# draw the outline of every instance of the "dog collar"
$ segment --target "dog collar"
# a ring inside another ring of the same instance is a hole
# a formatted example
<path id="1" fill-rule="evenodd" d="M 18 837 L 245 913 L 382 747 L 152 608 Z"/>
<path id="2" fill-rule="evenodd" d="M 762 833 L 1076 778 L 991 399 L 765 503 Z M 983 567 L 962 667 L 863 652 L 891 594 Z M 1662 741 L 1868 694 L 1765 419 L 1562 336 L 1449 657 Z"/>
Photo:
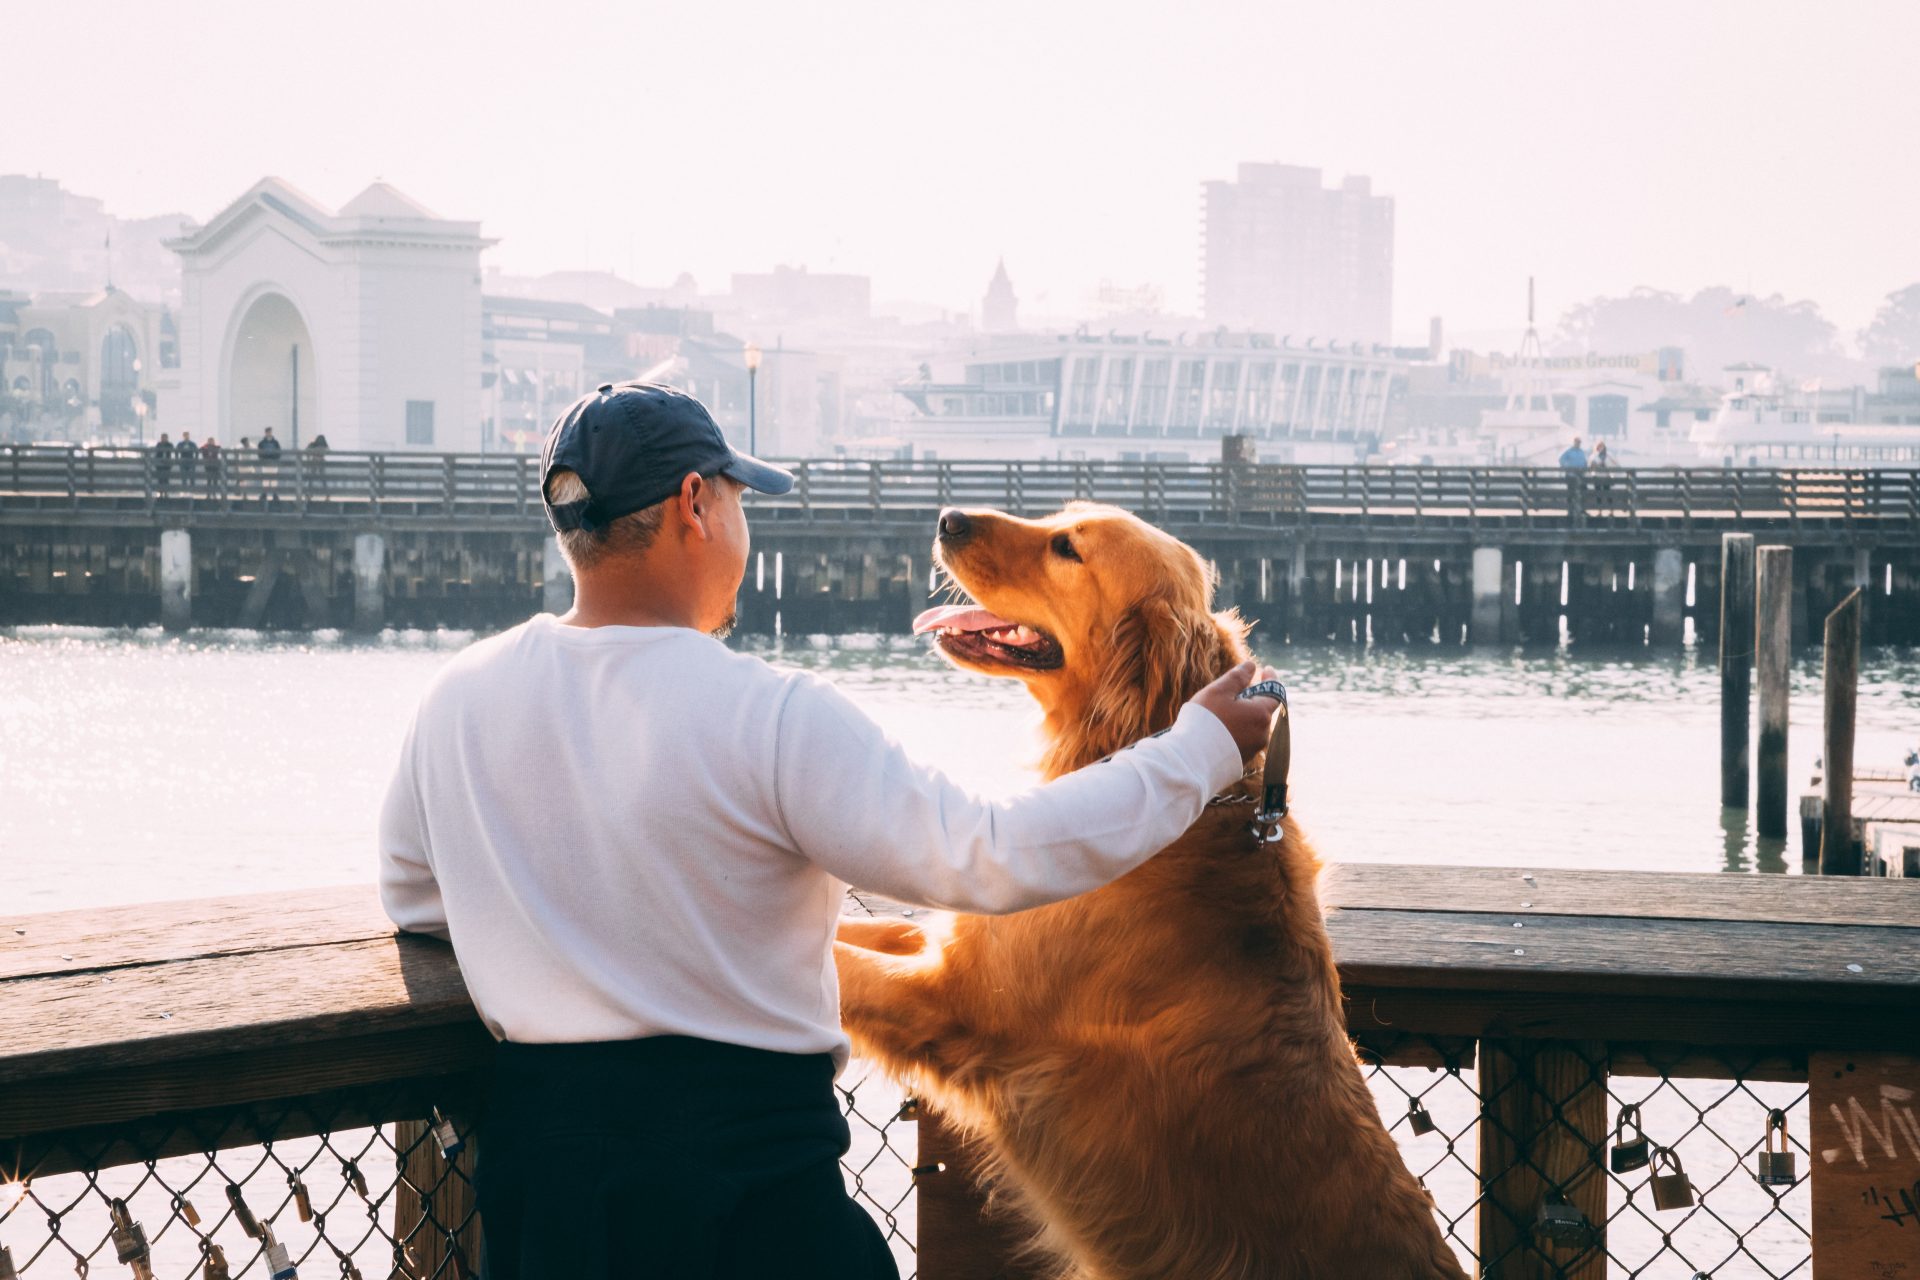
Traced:
<path id="1" fill-rule="evenodd" d="M 1249 831 L 1263 844 L 1281 839 L 1281 823 L 1288 811 L 1287 797 L 1291 750 L 1289 705 L 1284 684 L 1270 679 L 1252 685 L 1238 695 L 1241 700 L 1259 696 L 1272 697 L 1278 704 L 1272 722 L 1261 773 L 1262 785 L 1259 797 L 1221 794 L 1208 801 L 1211 806 L 1258 803 Z M 1251 769 L 1241 776 L 1243 782 L 1255 775 Z"/>

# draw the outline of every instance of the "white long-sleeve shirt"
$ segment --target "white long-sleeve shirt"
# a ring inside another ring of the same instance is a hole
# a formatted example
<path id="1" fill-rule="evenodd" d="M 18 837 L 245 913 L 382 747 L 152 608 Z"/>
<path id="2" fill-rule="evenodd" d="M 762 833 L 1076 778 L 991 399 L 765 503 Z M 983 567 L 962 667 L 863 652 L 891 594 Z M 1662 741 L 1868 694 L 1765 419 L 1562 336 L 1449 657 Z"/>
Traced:
<path id="1" fill-rule="evenodd" d="M 580 1042 L 678 1034 L 785 1052 L 847 1054 L 830 945 L 847 883 L 909 903 L 983 913 L 1012 912 L 1065 898 L 1114 880 L 1178 837 L 1243 767 L 1233 739 L 1217 716 L 1190 705 L 1167 734 L 1004 802 L 983 802 L 914 760 L 828 682 L 735 653 L 708 636 L 682 628 L 571 627 L 543 614 L 456 656 L 423 695 L 381 816 L 379 881 L 384 906 L 399 928 L 450 937 L 476 1008 L 494 1036 L 518 1042 Z"/>

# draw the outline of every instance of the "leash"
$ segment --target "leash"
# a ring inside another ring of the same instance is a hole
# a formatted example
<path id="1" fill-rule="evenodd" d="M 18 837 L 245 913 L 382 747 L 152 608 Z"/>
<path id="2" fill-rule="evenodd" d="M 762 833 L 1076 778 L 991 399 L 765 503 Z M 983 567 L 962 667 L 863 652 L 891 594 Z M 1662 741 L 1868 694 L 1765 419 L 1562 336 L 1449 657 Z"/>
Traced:
<path id="1" fill-rule="evenodd" d="M 1255 683 L 1239 694 L 1237 698 L 1270 697 L 1278 703 L 1265 752 L 1260 796 L 1224 795 L 1214 797 L 1207 803 L 1213 807 L 1255 802 L 1259 805 L 1252 817 L 1250 831 L 1261 844 L 1275 842 L 1281 838 L 1281 823 L 1288 811 L 1287 796 L 1291 754 L 1290 716 L 1285 686 L 1276 679 Z M 1254 776 L 1250 769 L 1242 780 Z"/>

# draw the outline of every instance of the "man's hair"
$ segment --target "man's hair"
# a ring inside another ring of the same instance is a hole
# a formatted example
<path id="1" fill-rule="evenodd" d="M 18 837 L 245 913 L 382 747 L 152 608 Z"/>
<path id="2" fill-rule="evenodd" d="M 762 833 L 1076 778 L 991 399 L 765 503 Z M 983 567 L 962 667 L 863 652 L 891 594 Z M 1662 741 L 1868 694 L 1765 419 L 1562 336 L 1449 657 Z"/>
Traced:
<path id="1" fill-rule="evenodd" d="M 674 498 L 670 498 L 617 518 L 601 528 L 561 530 L 556 535 L 563 554 L 575 569 L 590 567 L 606 559 L 643 552 L 652 544 L 664 522 L 667 508 Z M 577 473 L 564 468 L 555 471 L 545 486 L 548 504 L 557 505 L 585 501 L 592 495 Z M 703 473 L 702 479 L 710 483 L 719 472 Z"/>

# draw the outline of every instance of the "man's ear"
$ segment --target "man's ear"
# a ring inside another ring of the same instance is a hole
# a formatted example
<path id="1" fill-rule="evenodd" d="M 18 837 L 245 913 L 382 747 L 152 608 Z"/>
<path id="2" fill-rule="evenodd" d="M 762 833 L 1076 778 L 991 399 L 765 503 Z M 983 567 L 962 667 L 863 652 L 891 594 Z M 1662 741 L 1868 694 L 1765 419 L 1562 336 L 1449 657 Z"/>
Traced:
<path id="1" fill-rule="evenodd" d="M 698 536 L 704 540 L 711 537 L 705 521 L 710 517 L 714 488 L 696 472 L 689 472 L 682 481 L 676 504 L 677 509 L 684 523 Z"/>

